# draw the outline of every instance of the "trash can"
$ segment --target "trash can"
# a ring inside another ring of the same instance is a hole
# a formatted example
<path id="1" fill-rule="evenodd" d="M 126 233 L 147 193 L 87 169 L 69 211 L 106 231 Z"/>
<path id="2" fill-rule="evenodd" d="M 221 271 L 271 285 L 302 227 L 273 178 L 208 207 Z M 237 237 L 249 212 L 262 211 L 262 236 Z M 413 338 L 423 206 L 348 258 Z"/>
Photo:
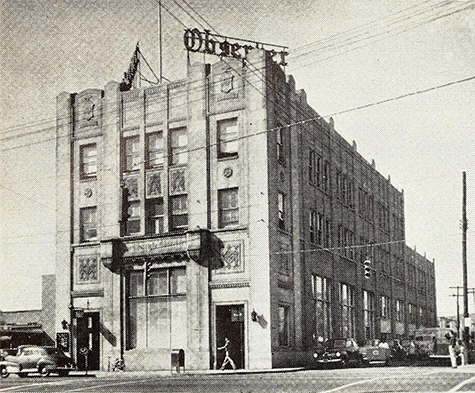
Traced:
<path id="1" fill-rule="evenodd" d="M 171 370 L 173 371 L 174 367 L 176 371 L 176 372 L 180 373 L 180 368 L 183 367 L 183 371 L 185 371 L 185 354 L 183 349 L 172 349 L 171 354 Z"/>

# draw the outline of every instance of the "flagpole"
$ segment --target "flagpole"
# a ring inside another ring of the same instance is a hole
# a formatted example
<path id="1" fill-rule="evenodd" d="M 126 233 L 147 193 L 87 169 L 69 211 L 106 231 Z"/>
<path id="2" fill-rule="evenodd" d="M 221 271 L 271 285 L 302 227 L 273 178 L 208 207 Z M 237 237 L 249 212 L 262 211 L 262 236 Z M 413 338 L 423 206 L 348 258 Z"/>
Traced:
<path id="1" fill-rule="evenodd" d="M 161 0 L 159 0 L 158 7 L 159 7 L 158 11 L 159 27 L 159 76 L 159 83 L 162 84 L 162 27 L 161 4 Z"/>

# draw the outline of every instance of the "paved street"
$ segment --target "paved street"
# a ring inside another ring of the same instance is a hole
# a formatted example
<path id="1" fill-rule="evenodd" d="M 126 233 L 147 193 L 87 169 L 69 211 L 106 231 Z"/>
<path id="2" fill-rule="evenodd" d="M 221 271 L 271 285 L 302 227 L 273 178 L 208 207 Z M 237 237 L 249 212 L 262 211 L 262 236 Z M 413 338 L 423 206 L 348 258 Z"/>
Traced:
<path id="1" fill-rule="evenodd" d="M 53 376 L 42 378 L 33 376 L 21 379 L 14 375 L 0 381 L 0 392 L 160 392 L 270 392 L 379 392 L 434 392 L 475 391 L 475 366 L 470 366 L 456 370 L 440 367 L 401 367 L 324 370 L 311 370 L 291 372 L 251 373 L 244 374 L 222 373 L 191 374 L 171 375 L 165 372 L 117 373 L 98 373 L 95 377 L 73 376 L 62 378 Z"/>

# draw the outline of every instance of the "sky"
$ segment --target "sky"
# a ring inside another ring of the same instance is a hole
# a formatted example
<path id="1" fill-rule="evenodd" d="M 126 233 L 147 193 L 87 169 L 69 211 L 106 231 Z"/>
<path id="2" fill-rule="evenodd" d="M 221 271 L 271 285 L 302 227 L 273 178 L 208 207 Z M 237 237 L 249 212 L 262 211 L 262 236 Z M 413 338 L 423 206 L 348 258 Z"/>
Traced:
<path id="1" fill-rule="evenodd" d="M 462 285 L 462 171 L 467 172 L 468 255 L 469 287 L 475 286 L 474 272 L 475 238 L 471 222 L 475 222 L 475 78 L 475 19 L 474 0 L 384 0 L 241 0 L 162 0 L 163 75 L 172 81 L 186 76 L 186 55 L 182 39 L 185 26 L 203 28 L 204 19 L 212 31 L 225 35 L 289 46 L 287 73 L 295 77 L 297 88 L 305 88 L 309 103 L 320 115 L 333 117 L 337 131 L 347 140 L 357 142 L 358 150 L 368 161 L 375 160 L 377 169 L 399 190 L 404 190 L 406 230 L 406 243 L 431 260 L 435 258 L 438 315 L 455 315 L 455 301 L 451 286 Z M 158 4 L 156 0 L 0 0 L 0 211 L 0 311 L 41 308 L 41 275 L 54 273 L 56 216 L 55 201 L 54 165 L 55 99 L 60 92 L 77 92 L 90 88 L 102 88 L 111 80 L 120 81 L 129 64 L 136 42 L 154 71 L 159 72 Z M 212 56 L 194 55 L 192 61 L 217 61 Z M 475 312 L 474 298 L 469 298 L 470 311 Z"/>

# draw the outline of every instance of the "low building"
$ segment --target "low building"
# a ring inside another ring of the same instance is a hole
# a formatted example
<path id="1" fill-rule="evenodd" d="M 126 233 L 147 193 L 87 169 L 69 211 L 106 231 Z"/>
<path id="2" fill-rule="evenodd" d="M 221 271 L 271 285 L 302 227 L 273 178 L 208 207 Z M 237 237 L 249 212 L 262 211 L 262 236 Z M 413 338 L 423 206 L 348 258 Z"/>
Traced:
<path id="1" fill-rule="evenodd" d="M 42 309 L 36 310 L 0 311 L 0 348 L 16 348 L 20 345 L 27 344 L 51 346 L 55 344 L 55 326 L 54 322 L 55 312 L 55 275 L 42 275 Z"/>

